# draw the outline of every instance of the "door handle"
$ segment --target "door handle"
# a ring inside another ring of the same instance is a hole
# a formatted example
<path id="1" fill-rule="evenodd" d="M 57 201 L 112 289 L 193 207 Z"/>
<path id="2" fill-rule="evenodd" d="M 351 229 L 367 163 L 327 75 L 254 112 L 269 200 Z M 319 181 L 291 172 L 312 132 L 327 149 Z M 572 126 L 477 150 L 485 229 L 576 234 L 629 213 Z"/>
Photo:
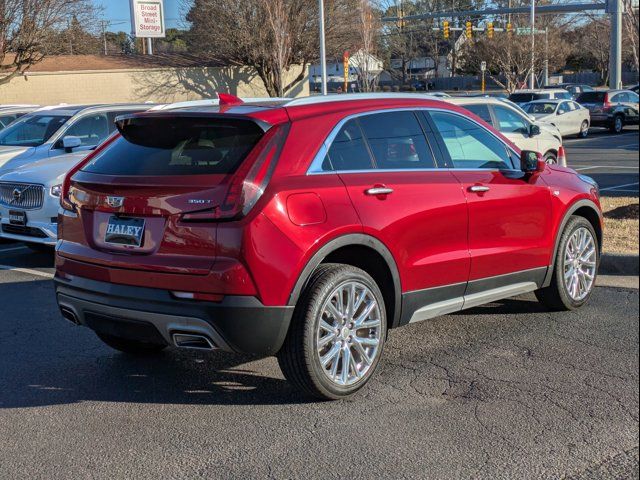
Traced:
<path id="1" fill-rule="evenodd" d="M 471 192 L 478 193 L 486 192 L 490 190 L 490 187 L 486 186 L 483 186 L 476 185 L 469 187 L 469 189 L 467 189 Z"/>
<path id="2" fill-rule="evenodd" d="M 372 196 L 383 195 L 387 195 L 393 193 L 393 189 L 387 187 L 383 187 L 382 186 L 378 187 L 373 187 L 366 190 L 364 194 Z"/>

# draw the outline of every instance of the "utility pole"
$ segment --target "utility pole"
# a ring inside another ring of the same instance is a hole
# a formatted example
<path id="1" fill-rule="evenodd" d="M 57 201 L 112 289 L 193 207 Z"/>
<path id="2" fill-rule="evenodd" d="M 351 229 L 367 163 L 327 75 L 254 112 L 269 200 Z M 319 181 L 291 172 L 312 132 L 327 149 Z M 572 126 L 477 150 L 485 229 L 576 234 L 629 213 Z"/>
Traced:
<path id="1" fill-rule="evenodd" d="M 535 0 L 531 0 L 531 27 L 531 63 L 530 80 L 529 85 L 530 89 L 535 89 Z"/>
<path id="2" fill-rule="evenodd" d="M 101 21 L 102 28 L 103 44 L 104 50 L 104 54 L 105 56 L 108 55 L 107 43 L 106 32 L 106 23 L 108 23 L 104 20 Z"/>
<path id="3" fill-rule="evenodd" d="M 621 0 L 609 0 L 607 4 L 607 11 L 610 15 L 611 21 L 611 45 L 610 62 L 609 87 L 613 89 L 618 89 L 622 87 L 622 73 L 621 69 L 622 57 L 622 15 L 624 11 L 624 6 Z"/>
<path id="4" fill-rule="evenodd" d="M 325 31 L 324 8 L 324 0 L 319 0 L 319 8 L 320 52 L 321 76 L 321 91 L 322 95 L 328 95 L 327 86 L 327 72 L 325 44 Z"/>
<path id="5" fill-rule="evenodd" d="M 544 86 L 548 86 L 549 82 L 549 54 L 548 31 L 548 27 L 545 27 L 545 56 L 544 63 L 543 84 Z"/>

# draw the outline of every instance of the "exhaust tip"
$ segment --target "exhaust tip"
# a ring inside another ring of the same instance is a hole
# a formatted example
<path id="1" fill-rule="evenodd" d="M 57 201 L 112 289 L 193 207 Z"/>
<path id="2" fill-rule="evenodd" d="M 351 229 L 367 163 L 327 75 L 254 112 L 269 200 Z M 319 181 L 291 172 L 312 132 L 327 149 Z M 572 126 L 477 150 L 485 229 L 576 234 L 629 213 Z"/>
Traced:
<path id="1" fill-rule="evenodd" d="M 178 333 L 174 333 L 172 337 L 174 343 L 176 347 L 180 348 L 184 348 L 204 350 L 213 350 L 216 348 L 212 341 L 207 337 L 203 335 L 196 334 Z"/>
<path id="2" fill-rule="evenodd" d="M 80 323 L 75 313 L 71 308 L 64 306 L 60 306 L 60 311 L 63 317 L 64 318 L 69 321 L 76 325 L 79 325 Z"/>

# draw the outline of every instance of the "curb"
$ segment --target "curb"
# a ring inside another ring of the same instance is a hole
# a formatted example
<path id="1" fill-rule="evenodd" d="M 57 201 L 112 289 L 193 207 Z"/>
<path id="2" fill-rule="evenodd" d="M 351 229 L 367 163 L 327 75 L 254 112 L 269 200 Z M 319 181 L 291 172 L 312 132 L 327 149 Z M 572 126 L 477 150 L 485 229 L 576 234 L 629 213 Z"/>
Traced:
<path id="1" fill-rule="evenodd" d="M 623 275 L 638 276 L 640 268 L 639 260 L 639 256 L 635 255 L 606 254 L 601 257 L 599 269 L 599 273 L 606 275 Z"/>

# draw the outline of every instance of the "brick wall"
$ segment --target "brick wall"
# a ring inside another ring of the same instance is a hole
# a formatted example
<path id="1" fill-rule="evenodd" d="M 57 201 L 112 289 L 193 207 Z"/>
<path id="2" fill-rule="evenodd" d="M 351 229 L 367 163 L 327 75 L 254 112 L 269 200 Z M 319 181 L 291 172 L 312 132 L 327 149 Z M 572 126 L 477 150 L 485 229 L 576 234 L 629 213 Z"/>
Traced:
<path id="1" fill-rule="evenodd" d="M 215 97 L 218 91 L 245 97 L 262 97 L 267 96 L 262 80 L 250 69 L 238 67 L 226 68 L 159 68 L 89 71 L 57 72 L 29 72 L 26 76 L 13 79 L 9 84 L 0 85 L 0 104 L 13 104 L 20 103 L 47 105 L 62 103 L 92 103 L 143 102 L 148 101 L 162 103 Z M 291 97 L 309 95 L 308 69 L 304 78 L 286 95 Z M 298 75 L 301 67 L 294 67 L 288 76 L 292 79 Z"/>

